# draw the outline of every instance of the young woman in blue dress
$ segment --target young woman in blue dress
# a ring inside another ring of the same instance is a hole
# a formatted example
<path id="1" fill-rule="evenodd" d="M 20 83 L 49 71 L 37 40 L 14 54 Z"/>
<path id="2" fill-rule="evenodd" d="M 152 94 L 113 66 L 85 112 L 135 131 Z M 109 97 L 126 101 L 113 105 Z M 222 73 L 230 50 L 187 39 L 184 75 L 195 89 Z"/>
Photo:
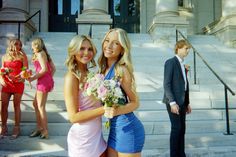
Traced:
<path id="1" fill-rule="evenodd" d="M 135 110 L 139 107 L 139 101 L 138 96 L 136 92 L 135 79 L 134 77 L 130 51 L 131 47 L 127 34 L 124 30 L 119 28 L 115 28 L 108 31 L 105 36 L 102 43 L 102 53 L 98 60 L 99 68 L 100 73 L 104 74 L 106 79 L 112 79 L 118 76 L 120 79 L 121 89 L 126 99 L 126 104 L 121 106 L 113 104 L 117 107 L 104 107 L 106 116 L 110 117 L 110 130 L 108 140 L 108 150 L 107 148 L 108 157 L 140 157 L 142 149 L 144 144 L 145 138 L 144 127 L 140 121 L 133 112 Z"/>

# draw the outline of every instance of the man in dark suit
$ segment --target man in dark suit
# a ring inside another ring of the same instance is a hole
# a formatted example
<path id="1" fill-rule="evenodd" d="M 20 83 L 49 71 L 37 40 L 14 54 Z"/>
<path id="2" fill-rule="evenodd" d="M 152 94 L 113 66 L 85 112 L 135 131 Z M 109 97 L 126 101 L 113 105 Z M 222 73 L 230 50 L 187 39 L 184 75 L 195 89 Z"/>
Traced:
<path id="1" fill-rule="evenodd" d="M 163 102 L 166 104 L 171 124 L 170 143 L 170 157 L 186 157 L 185 152 L 185 126 L 186 113 L 191 113 L 191 108 L 189 104 L 189 86 L 187 76 L 187 70 L 183 62 L 185 58 L 188 54 L 190 46 L 185 40 L 181 40 L 176 43 L 175 48 L 175 53 L 176 55 L 172 58 L 168 59 L 165 63 L 164 72 L 164 84 L 163 82 L 164 90 L 164 95 Z"/>

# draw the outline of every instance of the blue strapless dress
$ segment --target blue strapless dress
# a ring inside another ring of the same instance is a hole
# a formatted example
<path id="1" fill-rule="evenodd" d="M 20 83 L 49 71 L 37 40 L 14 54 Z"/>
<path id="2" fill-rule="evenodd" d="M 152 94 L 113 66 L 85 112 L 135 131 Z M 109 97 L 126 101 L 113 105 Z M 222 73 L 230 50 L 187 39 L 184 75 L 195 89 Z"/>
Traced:
<path id="1" fill-rule="evenodd" d="M 141 152 L 144 144 L 145 139 L 145 135 L 144 128 L 142 124 L 138 118 L 137 118 L 133 112 L 132 112 L 125 114 L 116 116 L 111 119 L 110 120 L 111 124 L 110 126 L 110 130 L 108 140 L 108 146 L 117 151 L 123 153 L 136 153 Z M 108 73 L 105 77 L 106 81 L 113 78 L 115 74 L 115 70 L 114 65 L 113 65 Z M 126 95 L 125 92 L 124 95 Z"/>

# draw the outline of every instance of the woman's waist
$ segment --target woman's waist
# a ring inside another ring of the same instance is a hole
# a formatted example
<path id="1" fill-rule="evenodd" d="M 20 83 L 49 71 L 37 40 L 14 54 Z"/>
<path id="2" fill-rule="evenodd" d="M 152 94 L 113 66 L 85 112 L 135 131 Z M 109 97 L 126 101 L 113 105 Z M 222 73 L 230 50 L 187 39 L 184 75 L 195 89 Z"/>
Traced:
<path id="1" fill-rule="evenodd" d="M 111 121 L 127 120 L 131 121 L 132 120 L 137 119 L 137 118 L 133 112 L 130 112 L 130 113 L 119 115 L 112 118 Z"/>
<path id="2" fill-rule="evenodd" d="M 84 122 L 76 123 L 72 124 L 75 125 L 83 127 L 97 127 L 101 126 L 102 127 L 101 123 L 102 125 L 102 121 L 101 117 L 96 117 L 96 118 L 89 120 L 88 120 Z"/>
<path id="3" fill-rule="evenodd" d="M 51 74 L 51 73 L 48 72 L 46 73 L 41 77 L 37 80 L 53 80 L 53 78 Z"/>

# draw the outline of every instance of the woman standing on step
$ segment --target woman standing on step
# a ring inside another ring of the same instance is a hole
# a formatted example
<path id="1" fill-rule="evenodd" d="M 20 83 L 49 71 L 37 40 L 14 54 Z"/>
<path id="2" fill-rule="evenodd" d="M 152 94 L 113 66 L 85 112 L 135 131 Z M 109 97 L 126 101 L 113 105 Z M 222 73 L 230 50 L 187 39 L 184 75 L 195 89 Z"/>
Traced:
<path id="1" fill-rule="evenodd" d="M 6 53 L 2 58 L 2 65 L 0 78 L 0 82 L 2 86 L 1 95 L 2 104 L 1 105 L 1 120 L 2 118 L 1 132 L 0 137 L 2 138 L 7 135 L 8 129 L 7 130 L 8 109 L 10 99 L 13 94 L 13 101 L 15 117 L 15 123 L 14 125 L 12 134 L 11 139 L 14 139 L 18 137 L 20 133 L 20 127 L 21 113 L 20 104 L 24 89 L 24 79 L 17 77 L 21 72 L 23 67 L 29 68 L 28 67 L 28 62 L 27 57 L 25 53 L 22 49 L 22 42 L 18 39 L 13 39 L 9 41 L 9 44 L 7 48 Z"/>
<path id="2" fill-rule="evenodd" d="M 139 105 L 139 100 L 136 91 L 135 81 L 134 77 L 130 51 L 131 46 L 127 34 L 124 30 L 119 28 L 109 30 L 106 34 L 102 44 L 102 53 L 98 61 L 99 65 L 100 72 L 105 75 L 105 79 L 109 80 L 119 76 L 120 80 L 121 88 L 126 99 L 126 104 L 121 106 L 115 107 L 105 107 L 105 114 L 110 118 L 110 131 L 108 141 L 108 157 L 140 157 L 144 142 L 145 139 L 144 128 L 142 124 L 139 120 L 134 114 L 133 111 L 137 109 Z"/>
<path id="3" fill-rule="evenodd" d="M 33 101 L 33 105 L 35 110 L 37 125 L 36 129 L 31 133 L 29 137 L 35 137 L 39 136 L 40 139 L 47 139 L 49 138 L 48 129 L 46 109 L 46 103 L 48 95 L 48 92 L 52 91 L 54 84 L 53 76 L 56 70 L 55 66 L 48 52 L 42 39 L 41 38 L 37 38 L 32 41 L 32 51 L 33 49 L 32 64 L 33 62 L 35 68 L 36 74 L 29 78 L 29 82 L 36 80 L 37 80 L 36 89 L 36 93 Z"/>
<path id="4" fill-rule="evenodd" d="M 104 113 L 104 110 L 100 101 L 91 96 L 87 96 L 83 95 L 83 90 L 81 87 L 85 84 L 86 78 L 90 68 L 96 66 L 94 59 L 96 53 L 96 49 L 90 38 L 83 36 L 75 36 L 70 42 L 68 48 L 68 57 L 66 61 L 66 66 L 68 67 L 68 71 L 65 77 L 64 88 L 64 92 L 65 102 L 70 122 L 73 124 L 68 133 L 67 141 L 68 143 L 68 155 L 71 157 L 105 157 L 106 144 L 103 138 L 102 131 L 102 122 L 101 117 Z"/>

